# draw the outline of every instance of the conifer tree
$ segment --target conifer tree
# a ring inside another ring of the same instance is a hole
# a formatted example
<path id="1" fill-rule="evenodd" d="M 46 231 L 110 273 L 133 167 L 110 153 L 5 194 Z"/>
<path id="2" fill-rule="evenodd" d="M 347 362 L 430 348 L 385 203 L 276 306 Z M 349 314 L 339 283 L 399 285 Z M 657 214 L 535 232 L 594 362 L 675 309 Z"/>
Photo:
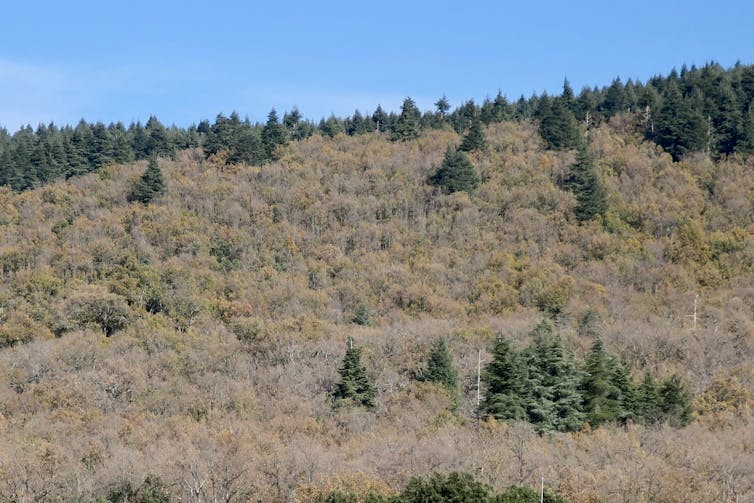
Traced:
<path id="1" fill-rule="evenodd" d="M 672 375 L 665 380 L 659 390 L 660 406 L 665 419 L 671 426 L 680 427 L 687 425 L 691 422 L 691 410 L 689 393 L 685 389 L 681 380 L 677 375 Z"/>
<path id="2" fill-rule="evenodd" d="M 261 140 L 268 160 L 272 160 L 278 147 L 287 144 L 287 135 L 284 126 L 279 122 L 276 110 L 273 108 L 268 115 L 267 121 L 261 132 Z"/>
<path id="3" fill-rule="evenodd" d="M 584 142 L 580 146 L 577 154 L 576 163 L 572 165 L 565 181 L 565 187 L 575 194 L 577 202 L 574 212 L 576 217 L 579 221 L 588 221 L 599 215 L 604 217 L 607 207 L 607 199 L 606 192 L 598 173 L 594 157 L 588 145 Z"/>
<path id="4" fill-rule="evenodd" d="M 361 361 L 361 357 L 362 349 L 353 344 L 353 340 L 349 337 L 349 346 L 347 350 L 343 361 L 343 365 L 339 370 L 341 380 L 338 384 L 333 394 L 337 406 L 351 404 L 360 405 L 369 408 L 373 408 L 375 404 L 376 391 L 373 383 Z"/>
<path id="5" fill-rule="evenodd" d="M 554 99 L 549 107 L 544 107 L 541 113 L 540 120 L 540 134 L 545 141 L 548 148 L 556 150 L 563 150 L 573 148 L 579 144 L 581 137 L 577 121 L 573 113 L 566 105 L 561 98 Z"/>
<path id="6" fill-rule="evenodd" d="M 662 105 L 656 117 L 654 141 L 664 148 L 676 161 L 689 152 L 701 151 L 705 148 L 707 137 L 707 131 L 706 122 L 699 110 L 693 108 L 688 100 L 684 98 L 677 84 L 672 81 L 665 87 L 662 97 Z"/>
<path id="7" fill-rule="evenodd" d="M 402 105 L 400 114 L 396 122 L 393 132 L 392 139 L 395 141 L 407 141 L 415 139 L 419 137 L 420 131 L 421 113 L 413 101 L 410 97 L 405 99 Z"/>
<path id="8" fill-rule="evenodd" d="M 138 182 L 129 196 L 129 201 L 137 201 L 146 204 L 150 203 L 157 197 L 163 194 L 166 189 L 164 179 L 161 171 L 155 158 L 151 158 L 149 162 L 146 170 Z"/>
<path id="9" fill-rule="evenodd" d="M 661 403 L 660 390 L 654 378 L 650 372 L 646 372 L 642 381 L 639 386 L 637 396 L 637 415 L 643 423 L 654 424 L 661 420 L 663 413 Z"/>
<path id="10" fill-rule="evenodd" d="M 459 151 L 467 152 L 476 151 L 482 151 L 486 149 L 487 143 L 482 127 L 481 120 L 478 118 L 475 119 L 466 135 L 458 148 Z"/>
<path id="11" fill-rule="evenodd" d="M 451 193 L 459 191 L 464 191 L 470 194 L 478 187 L 480 180 L 475 168 L 471 162 L 463 152 L 456 151 L 452 147 L 448 147 L 442 164 L 438 170 L 429 180 L 430 183 L 441 188 L 447 193 Z"/>
<path id="12" fill-rule="evenodd" d="M 586 419 L 591 426 L 596 427 L 603 423 L 616 421 L 624 415 L 620 398 L 620 392 L 613 382 L 614 369 L 612 367 L 612 360 L 605 350 L 601 340 L 597 339 L 592 346 L 586 360 L 584 369 L 585 373 L 584 379 L 581 385 L 581 390 L 584 404 L 583 408 L 586 415 Z"/>
<path id="13" fill-rule="evenodd" d="M 451 355 L 444 338 L 440 338 L 430 353 L 426 369 L 421 376 L 421 380 L 436 383 L 444 387 L 453 395 L 457 394 L 458 382 L 458 373 L 453 364 Z"/>
<path id="14" fill-rule="evenodd" d="M 497 341 L 493 354 L 493 360 L 486 366 L 483 378 L 486 388 L 485 396 L 480 405 L 480 412 L 486 416 L 491 416 L 499 420 L 522 420 L 526 418 L 526 403 L 528 396 L 526 367 L 519 354 L 512 346 L 511 341 L 502 337 Z"/>

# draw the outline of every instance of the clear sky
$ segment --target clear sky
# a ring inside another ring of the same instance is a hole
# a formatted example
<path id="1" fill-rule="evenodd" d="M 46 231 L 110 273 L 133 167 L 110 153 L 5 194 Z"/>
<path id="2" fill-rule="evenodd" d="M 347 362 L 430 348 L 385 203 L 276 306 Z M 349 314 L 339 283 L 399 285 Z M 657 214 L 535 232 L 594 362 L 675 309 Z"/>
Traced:
<path id="1" fill-rule="evenodd" d="M 616 77 L 644 80 L 682 66 L 716 61 L 727 67 L 738 61 L 754 64 L 754 4 L 751 0 L 607 1 L 397 1 L 253 1 L 209 0 L 50 1 L 4 2 L 0 32 L 0 124 L 13 131 L 25 123 L 35 126 L 40 122 L 75 123 L 82 117 L 89 121 L 144 121 L 153 113 L 164 123 L 184 126 L 235 110 L 254 121 L 262 121 L 273 106 L 281 113 L 296 106 L 310 119 L 374 110 L 377 104 L 394 111 L 408 95 L 424 110 L 445 93 L 454 107 L 466 100 L 493 97 L 500 90 L 510 98 L 544 92 L 559 93 L 565 76 L 577 92 L 585 85 L 607 85 Z"/>

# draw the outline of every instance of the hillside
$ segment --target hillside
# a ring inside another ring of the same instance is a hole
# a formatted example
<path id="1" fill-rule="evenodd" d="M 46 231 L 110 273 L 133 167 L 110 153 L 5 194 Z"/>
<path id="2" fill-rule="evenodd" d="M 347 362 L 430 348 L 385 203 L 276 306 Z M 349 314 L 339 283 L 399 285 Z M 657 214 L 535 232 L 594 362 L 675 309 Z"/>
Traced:
<path id="1" fill-rule="evenodd" d="M 706 154 L 688 154 L 677 160 L 646 138 L 634 115 L 618 113 L 588 132 L 608 201 L 604 218 L 581 222 L 575 215 L 576 197 L 564 187 L 575 151 L 548 149 L 535 121 L 493 122 L 484 128 L 488 149 L 468 154 L 482 179 L 477 191 L 444 194 L 428 183 L 449 147 L 463 138 L 451 128 L 425 129 L 417 139 L 393 142 L 386 133 L 315 135 L 281 146 L 267 165 L 227 164 L 224 158 L 188 148 L 158 160 L 168 188 L 148 206 L 127 199 L 146 166 L 146 161 L 107 165 L 92 173 L 17 193 L 0 187 L 0 272 L 0 370 L 0 497 L 11 501 L 92 500 L 124 482 L 140 485 L 148 475 L 158 477 L 180 501 L 303 501 L 337 487 L 394 492 L 411 476 L 461 469 L 498 489 L 517 483 L 536 487 L 540 477 L 572 501 L 744 501 L 754 496 L 754 423 L 751 396 L 754 391 L 754 158 L 736 154 L 713 160 Z M 583 359 L 598 334 L 609 351 L 624 358 L 637 382 L 646 371 L 663 378 L 677 373 L 693 396 L 694 422 L 682 428 L 634 423 L 539 436 L 529 424 L 476 420 L 476 375 L 478 350 L 489 363 L 493 346 L 502 335 L 522 349 L 541 320 L 548 318 L 568 351 Z M 334 408 L 330 397 L 350 336 L 364 349 L 364 362 L 377 387 L 376 409 Z M 447 339 L 462 384 L 457 408 L 440 388 L 415 380 L 439 337 Z"/>

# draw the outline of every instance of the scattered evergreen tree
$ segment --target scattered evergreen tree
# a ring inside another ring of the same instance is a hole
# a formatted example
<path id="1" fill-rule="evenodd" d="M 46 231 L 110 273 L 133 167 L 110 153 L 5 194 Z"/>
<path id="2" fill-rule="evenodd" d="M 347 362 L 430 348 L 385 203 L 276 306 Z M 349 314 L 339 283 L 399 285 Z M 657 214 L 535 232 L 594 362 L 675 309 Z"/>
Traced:
<path id="1" fill-rule="evenodd" d="M 369 305 L 364 302 L 359 302 L 357 306 L 351 319 L 352 322 L 358 325 L 365 326 L 369 326 L 373 324 L 373 313 Z"/>
<path id="2" fill-rule="evenodd" d="M 436 383 L 444 387 L 453 397 L 457 393 L 458 387 L 458 373 L 453 364 L 451 355 L 444 338 L 441 337 L 430 353 L 426 369 L 421 376 L 421 380 Z"/>
<path id="3" fill-rule="evenodd" d="M 156 159 L 152 158 L 149 162 L 147 168 L 129 196 L 129 201 L 137 201 L 147 205 L 165 192 L 166 188 L 163 176 Z"/>
<path id="4" fill-rule="evenodd" d="M 389 131 L 391 127 L 390 120 L 389 116 L 384 111 L 379 104 L 372 116 L 372 120 L 375 126 L 377 132 L 384 132 Z"/>
<path id="5" fill-rule="evenodd" d="M 671 426 L 678 427 L 685 426 L 691 422 L 691 412 L 690 397 L 679 377 L 676 375 L 672 375 L 664 381 L 659 391 L 659 395 L 663 419 L 667 421 Z"/>
<path id="6" fill-rule="evenodd" d="M 486 389 L 484 398 L 480 405 L 480 412 L 485 416 L 491 416 L 498 420 L 509 421 L 522 420 L 526 418 L 526 402 L 528 398 L 528 376 L 526 367 L 520 356 L 512 346 L 511 341 L 501 337 L 497 342 L 493 352 L 493 360 L 485 367 L 484 378 Z"/>
<path id="7" fill-rule="evenodd" d="M 420 134 L 420 129 L 421 113 L 411 98 L 406 98 L 403 103 L 401 108 L 401 112 L 396 122 L 392 135 L 393 141 L 408 141 L 418 138 Z"/>
<path id="8" fill-rule="evenodd" d="M 651 373 L 646 372 L 637 392 L 637 415 L 644 423 L 651 424 L 659 422 L 662 418 L 663 414 L 659 388 L 654 378 Z"/>
<path id="9" fill-rule="evenodd" d="M 460 151 L 466 152 L 477 151 L 481 151 L 485 150 L 487 146 L 487 142 L 482 127 L 481 119 L 475 119 L 468 132 L 457 149 Z"/>
<path id="10" fill-rule="evenodd" d="M 351 404 L 360 405 L 369 408 L 373 408 L 375 404 L 376 391 L 373 383 L 361 361 L 361 348 L 353 345 L 353 340 L 349 338 L 349 346 L 344 357 L 343 364 L 339 371 L 341 380 L 336 387 L 333 395 L 337 406 Z"/>
<path id="11" fill-rule="evenodd" d="M 470 194 L 473 193 L 480 183 L 480 179 L 473 165 L 463 152 L 460 152 L 448 147 L 442 164 L 435 174 L 428 180 L 431 184 L 439 187 L 445 192 L 450 193 L 464 191 Z"/>
<path id="12" fill-rule="evenodd" d="M 447 113 L 450 109 L 450 104 L 448 100 L 444 94 L 438 101 L 434 103 L 434 104 L 441 119 L 444 120 L 446 117 Z"/>
<path id="13" fill-rule="evenodd" d="M 565 187 L 575 194 L 577 202 L 574 212 L 576 217 L 579 221 L 587 221 L 599 216 L 604 217 L 607 207 L 607 200 L 606 191 L 599 176 L 593 154 L 586 143 L 582 143 L 579 148 L 575 164 L 571 166 L 570 170 L 565 181 Z"/>
<path id="14" fill-rule="evenodd" d="M 621 401 L 621 392 L 615 385 L 613 381 L 614 372 L 613 362 L 605 350 L 601 340 L 597 339 L 592 346 L 585 362 L 585 375 L 581 385 L 581 391 L 583 398 L 583 410 L 586 415 L 586 420 L 591 426 L 596 427 L 606 422 L 614 422 L 626 416 Z"/>
<path id="15" fill-rule="evenodd" d="M 450 503 L 488 503 L 492 496 L 492 488 L 475 480 L 471 475 L 465 473 L 453 472 L 446 476 L 436 473 L 426 480 L 416 477 L 411 478 L 406 487 L 400 496 L 399 501 L 409 503 L 437 502 Z"/>

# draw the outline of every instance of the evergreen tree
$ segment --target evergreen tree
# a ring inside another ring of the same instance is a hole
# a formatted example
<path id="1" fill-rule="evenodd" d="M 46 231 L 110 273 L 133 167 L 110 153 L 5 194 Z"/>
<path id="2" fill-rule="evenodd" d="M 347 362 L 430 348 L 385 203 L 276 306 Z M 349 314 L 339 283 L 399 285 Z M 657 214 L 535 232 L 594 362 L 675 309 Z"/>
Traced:
<path id="1" fill-rule="evenodd" d="M 456 472 L 452 472 L 447 477 L 441 474 L 435 473 L 426 481 L 416 477 L 411 478 L 406 487 L 397 500 L 402 503 L 422 503 L 426 502 L 449 503 L 488 503 L 492 497 L 492 488 L 477 481 L 469 474 Z"/>
<path id="2" fill-rule="evenodd" d="M 387 115 L 379 104 L 372 116 L 372 120 L 375 126 L 377 132 L 385 132 L 390 130 L 391 126 L 388 114 Z"/>
<path id="3" fill-rule="evenodd" d="M 663 413 L 661 405 L 660 390 L 654 378 L 651 373 L 646 372 L 642 381 L 639 386 L 637 396 L 637 415 L 640 420 L 647 424 L 652 424 L 656 423 L 662 419 Z"/>
<path id="4" fill-rule="evenodd" d="M 452 358 L 444 338 L 441 337 L 430 353 L 426 369 L 421 376 L 421 380 L 436 383 L 444 387 L 453 395 L 457 394 L 458 384 L 458 375 L 457 371 L 453 365 Z"/>
<path id="5" fill-rule="evenodd" d="M 660 406 L 665 420 L 672 426 L 677 427 L 685 426 L 691 422 L 691 412 L 690 397 L 679 377 L 676 375 L 672 375 L 664 381 L 659 391 Z"/>
<path id="6" fill-rule="evenodd" d="M 582 222 L 590 220 L 599 215 L 604 217 L 607 207 L 607 198 L 605 189 L 598 174 L 594 157 L 587 143 L 582 143 L 579 148 L 575 164 L 571 166 L 570 170 L 565 181 L 565 187 L 575 194 L 577 202 L 574 212 L 577 219 Z"/>
<path id="7" fill-rule="evenodd" d="M 483 379 L 486 386 L 486 392 L 483 400 L 480 404 L 480 412 L 485 416 L 491 416 L 499 420 L 508 421 L 522 420 L 526 418 L 526 404 L 528 397 L 528 377 L 526 368 L 520 356 L 512 346 L 511 341 L 501 337 L 497 342 L 493 354 L 493 359 L 485 368 Z"/>
<path id="8" fill-rule="evenodd" d="M 542 329 L 538 327 L 535 334 L 535 340 L 526 352 L 527 365 L 529 369 L 528 383 L 529 391 L 527 402 L 527 413 L 528 419 L 539 433 L 577 431 L 584 423 L 584 415 L 581 409 L 582 397 L 578 390 L 582 377 L 571 357 L 565 354 L 560 338 L 541 335 Z"/>
<path id="9" fill-rule="evenodd" d="M 373 408 L 375 404 L 376 391 L 371 379 L 368 375 L 366 369 L 361 362 L 361 348 L 353 345 L 353 340 L 349 338 L 349 347 L 346 352 L 342 366 L 339 371 L 341 379 L 336 388 L 333 395 L 337 405 L 354 404 L 364 406 L 368 408 Z"/>
<path id="10" fill-rule="evenodd" d="M 447 113 L 450 109 L 450 104 L 448 100 L 444 94 L 438 101 L 434 103 L 434 104 L 442 121 L 446 118 Z"/>
<path id="11" fill-rule="evenodd" d="M 450 147 L 448 147 L 442 164 L 438 170 L 429 180 L 430 183 L 441 188 L 447 193 L 451 193 L 459 191 L 464 191 L 470 194 L 478 187 L 480 180 L 475 168 L 471 162 L 463 152 L 456 151 Z"/>
<path id="12" fill-rule="evenodd" d="M 613 380 L 614 371 L 611 358 L 604 349 L 602 341 L 598 338 L 592 346 L 585 362 L 585 376 L 581 386 L 581 391 L 583 398 L 583 409 L 586 415 L 586 420 L 591 426 L 596 427 L 605 422 L 614 422 L 625 416 L 622 406 L 620 390 L 614 385 Z"/>
<path id="13" fill-rule="evenodd" d="M 676 161 L 689 152 L 703 151 L 707 143 L 707 123 L 699 110 L 692 108 L 688 100 L 684 98 L 677 84 L 671 80 L 666 87 L 662 96 L 662 105 L 656 117 L 655 126 L 654 141 L 664 148 Z"/>
<path id="14" fill-rule="evenodd" d="M 420 133 L 420 129 L 421 113 L 411 98 L 406 98 L 403 103 L 401 108 L 401 112 L 398 118 L 393 131 L 392 138 L 395 141 L 408 141 L 418 138 Z"/>
<path id="15" fill-rule="evenodd" d="M 155 158 L 151 158 L 149 162 L 146 170 L 138 182 L 129 196 L 129 201 L 137 201 L 146 204 L 150 203 L 156 198 L 164 193 L 166 189 L 164 179 L 161 171 Z"/>
<path id="16" fill-rule="evenodd" d="M 575 147 L 579 144 L 581 137 L 577 121 L 573 113 L 566 105 L 562 99 L 557 98 L 552 101 L 551 106 L 542 108 L 540 116 L 540 134 L 545 141 L 548 148 L 558 150 L 569 149 Z"/>
<path id="17" fill-rule="evenodd" d="M 476 151 L 482 151 L 486 149 L 487 143 L 482 127 L 481 119 L 475 119 L 466 135 L 458 148 L 459 151 L 467 152 Z"/>
<path id="18" fill-rule="evenodd" d="M 261 140 L 268 160 L 272 160 L 274 157 L 276 149 L 279 147 L 287 144 L 287 135 L 284 126 L 280 123 L 275 109 L 273 108 L 268 115 L 267 121 L 261 132 Z"/>

